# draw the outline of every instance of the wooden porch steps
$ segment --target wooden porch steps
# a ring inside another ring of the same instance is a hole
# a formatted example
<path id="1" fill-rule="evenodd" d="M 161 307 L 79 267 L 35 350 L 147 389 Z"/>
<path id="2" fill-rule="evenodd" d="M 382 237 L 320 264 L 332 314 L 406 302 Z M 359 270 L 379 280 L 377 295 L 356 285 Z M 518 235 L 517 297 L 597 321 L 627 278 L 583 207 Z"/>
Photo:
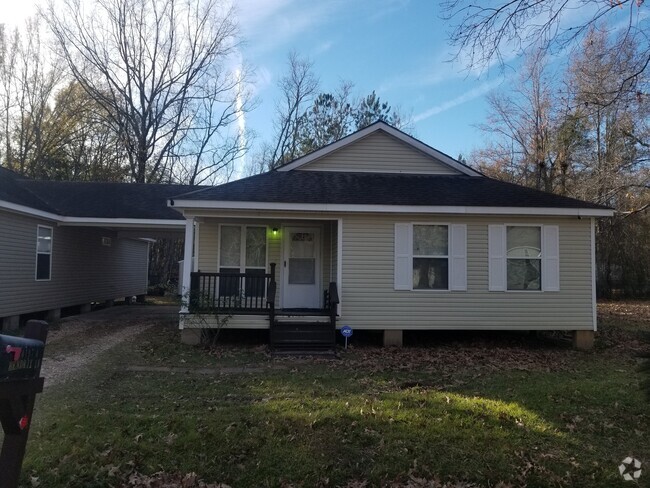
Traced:
<path id="1" fill-rule="evenodd" d="M 273 353 L 280 355 L 335 355 L 335 329 L 329 320 L 316 322 L 314 321 L 292 321 L 276 320 L 272 325 L 270 331 L 270 340 Z"/>

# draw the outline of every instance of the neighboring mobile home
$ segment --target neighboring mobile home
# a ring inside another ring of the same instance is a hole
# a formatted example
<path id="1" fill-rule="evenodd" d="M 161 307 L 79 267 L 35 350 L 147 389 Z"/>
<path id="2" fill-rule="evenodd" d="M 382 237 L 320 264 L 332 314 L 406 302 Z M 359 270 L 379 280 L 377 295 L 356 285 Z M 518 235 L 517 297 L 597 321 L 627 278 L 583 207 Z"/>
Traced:
<path id="1" fill-rule="evenodd" d="M 289 348 L 330 347 L 335 326 L 348 325 L 355 329 L 383 330 L 385 344 L 401 344 L 403 330 L 453 329 L 490 330 L 573 330 L 578 347 L 590 347 L 596 326 L 594 219 L 613 215 L 609 208 L 491 179 L 380 121 L 341 140 L 268 173 L 174 197 L 168 204 L 185 215 L 185 263 L 194 258 L 195 267 L 184 269 L 183 290 L 186 298 L 180 319 L 183 341 L 196 342 L 200 329 L 218 326 L 215 314 L 227 318 L 227 328 L 270 328 L 272 346 Z"/>
<path id="2" fill-rule="evenodd" d="M 0 168 L 0 285 L 0 320 L 4 328 L 17 328 L 22 315 L 45 311 L 49 320 L 56 320 L 64 307 L 81 306 L 81 310 L 88 310 L 92 302 L 110 302 L 115 299 L 136 296 L 143 297 L 147 291 L 148 258 L 151 239 L 166 236 L 182 237 L 184 222 L 180 214 L 166 205 L 170 196 L 196 187 L 177 185 L 151 185 L 40 181 L 26 179 L 4 168 Z"/>

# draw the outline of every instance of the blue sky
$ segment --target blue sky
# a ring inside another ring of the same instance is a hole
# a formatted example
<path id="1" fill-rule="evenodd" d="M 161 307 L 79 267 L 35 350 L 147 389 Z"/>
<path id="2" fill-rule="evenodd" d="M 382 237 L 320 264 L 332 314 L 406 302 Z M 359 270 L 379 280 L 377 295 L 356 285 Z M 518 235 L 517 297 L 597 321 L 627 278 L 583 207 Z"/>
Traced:
<path id="1" fill-rule="evenodd" d="M 279 92 L 276 84 L 286 71 L 287 56 L 291 50 L 312 60 L 323 91 L 336 89 L 341 80 L 354 82 L 356 95 L 365 95 L 375 90 L 380 97 L 412 118 L 412 134 L 426 143 L 454 157 L 461 153 L 466 156 L 474 149 L 484 144 L 484 135 L 474 126 L 485 120 L 487 106 L 484 97 L 490 90 L 504 86 L 504 75 L 497 70 L 488 73 L 466 72 L 464 64 L 449 62 L 454 52 L 445 39 L 450 26 L 440 19 L 437 1 L 413 0 L 376 0 L 368 1 L 346 0 L 230 0 L 237 14 L 243 41 L 239 52 L 242 62 L 254 70 L 252 90 L 258 103 L 255 109 L 246 115 L 245 126 L 256 134 L 255 144 L 269 140 L 273 133 L 272 121 Z M 0 22 L 20 27 L 25 18 L 33 14 L 38 0 L 0 0 Z M 254 157 L 255 149 L 247 157 Z"/>
<path id="2" fill-rule="evenodd" d="M 332 90 L 343 80 L 354 82 L 357 94 L 368 94 L 374 89 L 382 99 L 412 116 L 414 136 L 455 158 L 460 152 L 467 156 L 473 149 L 482 145 L 485 137 L 474 125 L 483 122 L 486 116 L 485 95 L 492 89 L 503 87 L 505 77 L 498 70 L 488 73 L 467 72 L 462 64 L 448 62 L 455 51 L 446 42 L 449 26 L 439 18 L 438 2 L 418 0 L 376 0 L 371 2 L 345 1 L 310 2 L 298 0 L 244 0 L 235 3 L 245 44 L 241 49 L 242 59 L 255 68 L 255 92 L 260 102 L 256 109 L 247 115 L 246 125 L 263 140 L 271 137 L 275 102 L 278 97 L 277 81 L 286 71 L 287 54 L 292 50 L 312 59 L 323 90 Z"/>
<path id="3" fill-rule="evenodd" d="M 243 41 L 232 69 L 242 63 L 253 68 L 252 89 L 258 103 L 254 110 L 245 115 L 245 126 L 256 134 L 255 145 L 272 139 L 275 106 L 279 96 L 278 81 L 287 70 L 286 64 L 288 53 L 292 50 L 313 60 L 315 73 L 320 77 L 322 91 L 334 90 L 342 80 L 354 82 L 356 95 L 366 95 L 374 89 L 381 98 L 411 117 L 413 136 L 456 158 L 460 153 L 467 156 L 475 149 L 485 146 L 487 136 L 476 127 L 487 119 L 486 95 L 494 90 L 506 91 L 516 78 L 516 71 L 520 58 L 513 56 L 505 73 L 495 67 L 487 72 L 468 71 L 462 62 L 449 62 L 456 50 L 447 43 L 447 35 L 452 26 L 440 18 L 439 1 L 432 0 L 222 0 L 230 3 L 236 11 Z M 19 27 L 26 17 L 33 14 L 38 0 L 0 0 L 0 22 Z M 590 17 L 598 4 L 585 5 L 580 1 L 571 1 L 562 18 L 562 23 L 568 26 Z M 607 18 L 611 22 L 621 21 L 621 27 L 627 23 L 629 11 L 623 8 Z M 555 54 L 553 63 L 556 69 L 565 61 L 566 52 Z M 646 11 L 640 8 L 633 11 L 646 18 Z M 247 158 L 255 157 L 255 146 Z"/>

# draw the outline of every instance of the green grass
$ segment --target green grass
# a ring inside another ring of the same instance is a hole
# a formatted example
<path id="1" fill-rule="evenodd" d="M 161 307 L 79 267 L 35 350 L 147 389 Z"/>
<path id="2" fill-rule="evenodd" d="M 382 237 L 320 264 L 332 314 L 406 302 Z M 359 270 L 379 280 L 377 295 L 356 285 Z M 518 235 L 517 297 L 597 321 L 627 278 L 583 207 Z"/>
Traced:
<path id="1" fill-rule="evenodd" d="M 105 353 L 78 381 L 50 389 L 39 397 L 24 470 L 25 487 L 35 478 L 44 487 L 97 487 L 120 486 L 131 472 L 197 473 L 204 481 L 227 483 L 235 487 L 292 486 L 345 486 L 352 481 L 366 481 L 372 486 L 406 483 L 412 477 L 430 480 L 473 482 L 482 486 L 525 486 L 607 487 L 626 486 L 616 468 L 630 454 L 650 466 L 650 408 L 638 387 L 634 356 L 604 351 L 588 354 L 562 349 L 544 351 L 530 350 L 533 360 L 521 367 L 519 359 L 488 369 L 480 360 L 463 367 L 431 367 L 426 358 L 437 350 L 406 349 L 384 364 L 381 353 L 359 349 L 334 362 L 271 360 L 258 348 L 219 348 L 217 355 L 179 344 L 175 332 L 163 328 L 152 334 Z M 125 370 L 125 364 L 223 368 L 234 364 L 265 368 L 263 373 L 212 376 L 193 373 L 134 373 Z M 548 355 L 568 359 L 557 368 L 539 361 Z"/>

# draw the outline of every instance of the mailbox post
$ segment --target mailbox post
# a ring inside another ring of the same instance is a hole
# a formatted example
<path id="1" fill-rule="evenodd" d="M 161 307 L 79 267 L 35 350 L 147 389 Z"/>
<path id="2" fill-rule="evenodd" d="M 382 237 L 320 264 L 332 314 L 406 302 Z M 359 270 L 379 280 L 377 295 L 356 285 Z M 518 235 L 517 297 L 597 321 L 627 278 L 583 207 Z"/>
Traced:
<path id="1" fill-rule="evenodd" d="M 48 328 L 47 322 L 32 320 L 27 323 L 24 338 L 0 335 L 0 420 L 5 436 L 0 455 L 0 488 L 17 488 L 29 432 L 36 395 L 43 390 L 44 378 L 39 377 Z"/>

